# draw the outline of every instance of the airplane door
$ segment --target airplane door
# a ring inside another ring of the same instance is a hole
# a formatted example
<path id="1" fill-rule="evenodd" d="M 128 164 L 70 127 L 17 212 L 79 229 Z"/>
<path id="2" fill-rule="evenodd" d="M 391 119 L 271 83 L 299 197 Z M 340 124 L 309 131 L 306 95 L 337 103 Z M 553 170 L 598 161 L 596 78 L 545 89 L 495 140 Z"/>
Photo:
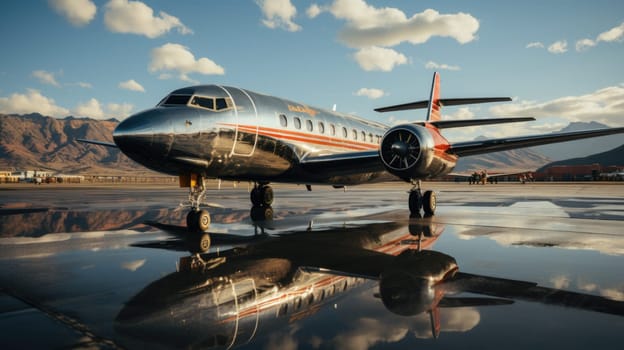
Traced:
<path id="1" fill-rule="evenodd" d="M 231 154 L 233 156 L 249 157 L 253 155 L 257 143 L 258 129 L 258 112 L 255 103 L 249 94 L 243 90 L 235 88 L 226 89 L 234 104 L 234 109 L 236 124 L 236 128 L 234 138 L 234 142 Z"/>
<path id="2" fill-rule="evenodd" d="M 230 281 L 230 285 L 226 286 L 216 294 L 214 294 L 215 304 L 218 308 L 218 315 L 219 319 L 224 319 L 233 322 L 233 333 L 231 343 L 228 348 L 247 343 L 254 337 L 258 327 L 259 316 L 259 312 L 257 304 L 257 292 L 254 280 L 250 278 L 236 281 Z"/>

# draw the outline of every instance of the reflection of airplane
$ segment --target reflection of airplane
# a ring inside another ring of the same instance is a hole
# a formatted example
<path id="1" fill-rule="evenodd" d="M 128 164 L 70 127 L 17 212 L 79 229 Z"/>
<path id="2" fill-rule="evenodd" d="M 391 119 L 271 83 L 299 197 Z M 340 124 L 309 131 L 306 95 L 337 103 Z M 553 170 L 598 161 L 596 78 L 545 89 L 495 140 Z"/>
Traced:
<path id="1" fill-rule="evenodd" d="M 316 313 L 326 304 L 334 304 L 338 297 L 347 295 L 348 291 L 368 280 L 379 281 L 379 297 L 388 310 L 402 316 L 413 316 L 427 312 L 430 316 L 433 335 L 437 337 L 441 329 L 439 308 L 504 305 L 520 300 L 565 306 L 624 316 L 624 303 L 601 297 L 542 287 L 534 283 L 482 276 L 459 272 L 457 263 L 453 257 L 429 249 L 442 232 L 444 226 L 432 224 L 430 219 L 410 219 L 409 228 L 395 222 L 380 222 L 310 232 L 306 231 L 265 238 L 241 248 L 180 260 L 179 271 L 153 282 L 128 301 L 116 318 L 115 330 L 132 339 L 168 347 L 231 347 L 249 342 L 260 333 L 268 333 Z M 146 243 L 137 246 L 162 248 L 162 245 Z M 466 292 L 483 296 L 452 295 Z"/>
<path id="2" fill-rule="evenodd" d="M 190 188 L 191 211 L 186 218 L 190 229 L 206 231 L 210 223 L 209 212 L 199 209 L 206 190 L 203 179 L 210 178 L 253 182 L 257 184 L 251 192 L 251 201 L 256 207 L 269 209 L 274 197 L 269 182 L 287 182 L 301 184 L 328 184 L 338 187 L 383 179 L 384 171 L 413 184 L 409 198 L 409 208 L 412 213 L 433 214 L 437 206 L 434 191 L 421 192 L 419 180 L 446 175 L 454 168 L 458 157 L 612 134 L 624 132 L 624 128 L 619 128 L 463 142 L 450 144 L 439 131 L 446 128 L 526 121 L 534 118 L 505 118 L 470 120 L 441 120 L 441 106 L 449 106 L 511 100 L 507 98 L 462 98 L 444 99 L 440 97 L 440 79 L 438 73 L 434 73 L 430 99 L 426 100 L 377 109 L 381 112 L 428 108 L 426 121 L 409 123 L 392 127 L 359 118 L 237 88 L 214 85 L 195 86 L 175 90 L 163 99 L 156 107 L 131 116 L 119 124 L 113 133 L 114 143 L 80 140 L 106 146 L 117 147 L 130 158 L 154 170 L 179 176 L 181 186 Z"/>

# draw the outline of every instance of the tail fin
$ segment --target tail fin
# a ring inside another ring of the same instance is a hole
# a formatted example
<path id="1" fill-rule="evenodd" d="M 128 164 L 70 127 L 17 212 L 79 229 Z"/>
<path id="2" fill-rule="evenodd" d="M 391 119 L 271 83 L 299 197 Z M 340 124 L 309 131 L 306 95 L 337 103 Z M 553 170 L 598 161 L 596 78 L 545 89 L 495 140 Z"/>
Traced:
<path id="1" fill-rule="evenodd" d="M 440 77 L 438 72 L 434 72 L 433 80 L 431 90 L 429 101 L 428 111 L 426 121 L 432 122 L 441 120 L 441 114 L 440 91 Z"/>

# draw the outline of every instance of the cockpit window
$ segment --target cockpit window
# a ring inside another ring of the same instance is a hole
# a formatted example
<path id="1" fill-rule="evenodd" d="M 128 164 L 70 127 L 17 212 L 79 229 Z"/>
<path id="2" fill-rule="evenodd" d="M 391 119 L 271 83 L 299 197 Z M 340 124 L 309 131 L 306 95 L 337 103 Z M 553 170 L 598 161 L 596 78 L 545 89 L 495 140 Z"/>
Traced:
<path id="1" fill-rule="evenodd" d="M 205 108 L 210 109 L 214 109 L 214 99 L 212 98 L 208 98 L 196 96 L 194 96 L 191 102 L 192 105 L 196 105 Z"/>
<path id="2" fill-rule="evenodd" d="M 199 96 L 195 95 L 191 100 L 190 105 L 207 109 L 215 111 L 220 111 L 225 110 L 231 108 L 233 104 L 230 98 L 220 98 Z"/>
<path id="3" fill-rule="evenodd" d="M 186 105 L 191 97 L 190 95 L 170 95 L 159 105 Z"/>

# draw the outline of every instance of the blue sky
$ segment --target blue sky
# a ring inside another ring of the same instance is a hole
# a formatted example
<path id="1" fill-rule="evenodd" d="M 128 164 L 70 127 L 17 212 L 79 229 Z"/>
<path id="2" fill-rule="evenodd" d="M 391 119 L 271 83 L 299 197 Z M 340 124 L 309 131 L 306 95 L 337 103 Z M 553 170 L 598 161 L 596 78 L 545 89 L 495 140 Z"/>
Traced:
<path id="1" fill-rule="evenodd" d="M 56 0 L 44 1 L 14 1 L 5 1 L 0 16 L 0 37 L 3 47 L 0 57 L 0 113 L 38 112 L 60 118 L 69 115 L 120 119 L 154 105 L 172 89 L 190 85 L 214 83 L 237 86 L 329 109 L 335 103 L 340 111 L 389 123 L 424 119 L 424 110 L 378 115 L 372 108 L 427 98 L 433 70 L 440 71 L 443 97 L 513 96 L 514 103 L 443 109 L 446 118 L 475 118 L 497 116 L 535 116 L 538 122 L 485 129 L 468 128 L 455 138 L 469 138 L 478 133 L 493 136 L 553 131 L 572 121 L 598 120 L 611 126 L 624 126 L 624 2 L 618 1 L 406 1 L 341 0 L 321 1 L 275 0 L 201 1 Z"/>

